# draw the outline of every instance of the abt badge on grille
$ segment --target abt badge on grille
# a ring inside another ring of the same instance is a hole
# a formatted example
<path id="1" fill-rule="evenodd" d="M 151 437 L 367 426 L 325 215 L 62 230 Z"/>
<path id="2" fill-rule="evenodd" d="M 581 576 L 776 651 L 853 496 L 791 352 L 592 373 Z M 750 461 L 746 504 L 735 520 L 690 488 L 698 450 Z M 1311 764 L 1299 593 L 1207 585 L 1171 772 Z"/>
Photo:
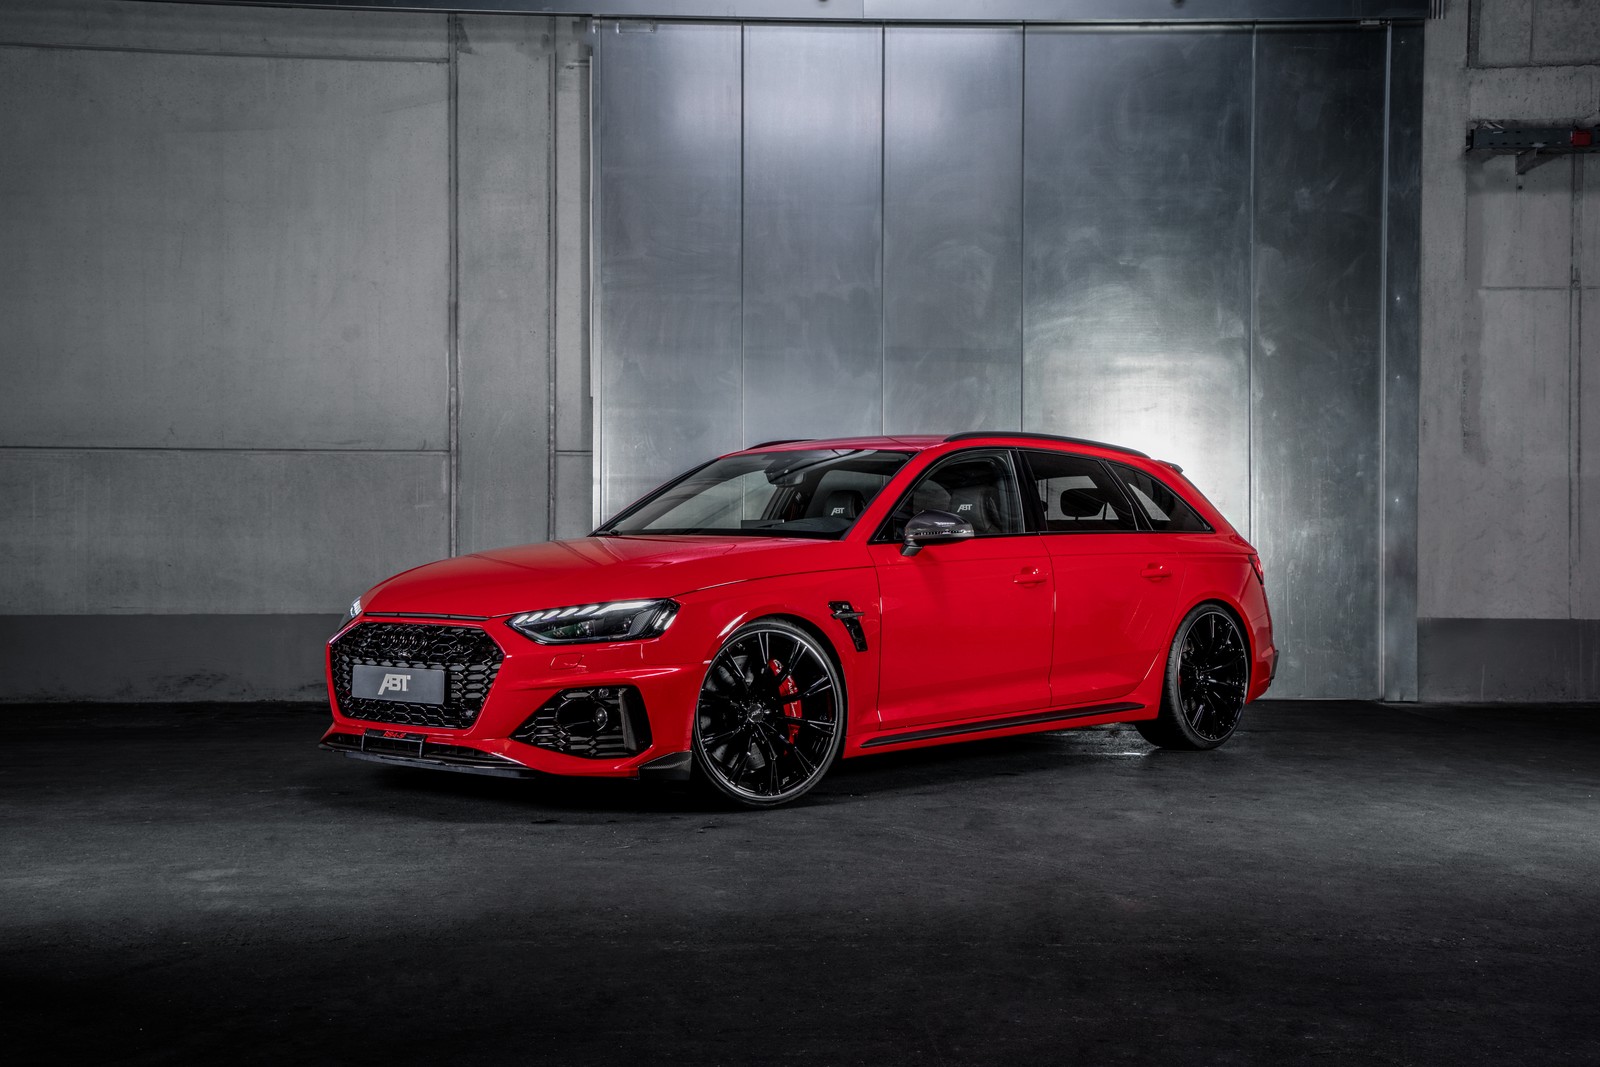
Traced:
<path id="1" fill-rule="evenodd" d="M 392 701 L 416 704 L 440 705 L 444 704 L 447 672 L 443 670 L 418 668 L 362 665 L 352 665 L 351 692 L 355 698 Z"/>

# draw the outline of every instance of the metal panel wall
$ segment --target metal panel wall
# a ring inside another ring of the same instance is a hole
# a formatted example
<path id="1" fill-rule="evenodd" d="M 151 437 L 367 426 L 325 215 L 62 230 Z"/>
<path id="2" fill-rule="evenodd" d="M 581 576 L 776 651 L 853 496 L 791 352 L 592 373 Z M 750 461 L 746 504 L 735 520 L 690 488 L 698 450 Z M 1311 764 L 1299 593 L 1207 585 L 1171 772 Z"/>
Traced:
<path id="1" fill-rule="evenodd" d="M 1257 46 L 1255 233 L 1256 301 L 1253 370 L 1252 494 L 1255 540 L 1265 562 L 1277 638 L 1284 652 L 1274 696 L 1372 697 L 1378 684 L 1379 554 L 1382 383 L 1380 378 L 1384 113 L 1386 35 L 1379 31 L 1261 30 Z"/>
<path id="2" fill-rule="evenodd" d="M 607 511 L 650 483 L 720 449 L 766 437 L 953 430 L 988 424 L 1105 437 L 1176 459 L 1264 553 L 1283 655 L 1275 696 L 1407 698 L 1415 693 L 1415 518 L 1418 28 L 1079 28 L 744 26 L 743 100 L 704 110 L 688 144 L 673 145 L 648 100 L 729 75 L 727 43 L 706 27 L 659 27 L 654 33 L 602 34 L 596 145 L 599 203 L 598 376 L 627 402 L 598 401 Z M 715 191 L 698 203 L 705 221 L 686 227 L 681 196 L 607 203 L 608 195 L 646 184 Z M 708 279 L 683 303 L 678 258 Z M 675 453 L 616 449 L 631 439 L 676 443 Z M 705 53 L 672 44 L 675 31 L 717 44 Z M 728 313 L 742 304 L 743 337 L 727 332 Z M 742 124 L 742 154 L 724 134 Z M 742 241 L 727 225 L 742 209 Z M 689 318 L 704 338 L 686 345 Z"/>
<path id="3" fill-rule="evenodd" d="M 1183 462 L 1190 476 L 1240 529 L 1248 529 L 1249 338 L 1251 38 L 1247 32 L 1113 32 L 1029 29 L 1027 41 L 1023 427 L 1116 441 Z"/>
<path id="4" fill-rule="evenodd" d="M 611 22 L 597 33 L 594 138 L 601 147 L 595 163 L 595 304 L 593 333 L 596 403 L 603 416 L 596 429 L 602 512 L 609 515 L 670 473 L 740 446 L 741 368 L 741 29 L 737 26 L 681 25 L 621 27 Z"/>
<path id="5" fill-rule="evenodd" d="M 744 129 L 744 399 L 743 432 L 746 443 L 781 437 L 821 437 L 880 432 L 882 424 L 881 202 L 882 29 L 838 26 L 764 25 L 745 28 Z"/>
<path id="6" fill-rule="evenodd" d="M 1018 428 L 1021 424 L 1022 77 L 1023 33 L 1018 28 L 890 27 L 884 33 L 884 252 L 883 425 L 887 433 L 947 432 L 983 428 Z"/>
<path id="7" fill-rule="evenodd" d="M 549 309 L 555 259 L 550 251 L 552 212 L 526 209 L 551 203 L 551 124 L 554 56 L 549 23 L 539 19 L 487 16 L 473 20 L 468 48 L 459 50 L 457 65 L 457 393 L 457 536 L 452 549 L 464 553 L 541 538 L 549 531 L 550 424 L 546 418 L 527 418 L 527 413 L 551 410 L 550 374 L 529 373 L 529 368 L 551 363 L 552 323 Z"/>

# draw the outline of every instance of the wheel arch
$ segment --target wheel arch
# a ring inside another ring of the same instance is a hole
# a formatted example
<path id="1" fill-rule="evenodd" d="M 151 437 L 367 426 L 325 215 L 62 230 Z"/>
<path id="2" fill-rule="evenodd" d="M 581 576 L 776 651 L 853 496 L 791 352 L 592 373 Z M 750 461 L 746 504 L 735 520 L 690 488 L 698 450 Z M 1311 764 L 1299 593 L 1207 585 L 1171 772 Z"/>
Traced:
<path id="1" fill-rule="evenodd" d="M 1256 643 L 1251 628 L 1241 607 L 1223 594 L 1214 591 L 1195 597 L 1178 616 L 1172 626 L 1168 645 L 1169 649 L 1185 619 L 1198 608 L 1208 605 L 1213 605 L 1222 609 L 1229 615 L 1244 638 L 1250 653 L 1250 661 L 1253 672 L 1256 653 Z"/>
<path id="2" fill-rule="evenodd" d="M 834 643 L 823 629 L 812 620 L 801 615 L 785 611 L 773 611 L 749 618 L 743 625 L 773 619 L 785 622 L 798 627 L 817 640 L 829 657 L 842 682 L 847 685 L 846 693 L 847 703 L 849 695 L 843 659 Z"/>
<path id="3" fill-rule="evenodd" d="M 818 640 L 827 651 L 836 668 L 843 670 L 842 657 L 818 621 L 794 610 L 792 606 L 773 603 L 743 606 L 726 614 L 722 622 L 711 632 L 703 658 L 707 664 L 737 631 L 750 624 L 767 620 L 782 621 L 799 627 Z"/>
<path id="4" fill-rule="evenodd" d="M 1161 659 L 1159 675 L 1164 681 L 1172 648 L 1176 641 L 1179 629 L 1185 620 L 1198 608 L 1210 605 L 1222 609 L 1232 620 L 1237 630 L 1243 637 L 1247 651 L 1247 675 L 1246 688 L 1247 694 L 1255 684 L 1258 649 L 1255 636 L 1240 605 L 1223 595 L 1214 592 L 1194 598 L 1173 625 L 1171 636 L 1168 641 L 1168 654 Z"/>
<path id="5" fill-rule="evenodd" d="M 774 608 L 769 610 L 746 612 L 720 632 L 716 648 L 708 659 L 714 657 L 731 636 L 748 625 L 771 620 L 780 621 L 797 627 L 817 641 L 829 659 L 844 690 L 847 733 L 851 720 L 851 687 L 850 678 L 841 653 L 824 629 L 813 620 L 790 610 Z"/>

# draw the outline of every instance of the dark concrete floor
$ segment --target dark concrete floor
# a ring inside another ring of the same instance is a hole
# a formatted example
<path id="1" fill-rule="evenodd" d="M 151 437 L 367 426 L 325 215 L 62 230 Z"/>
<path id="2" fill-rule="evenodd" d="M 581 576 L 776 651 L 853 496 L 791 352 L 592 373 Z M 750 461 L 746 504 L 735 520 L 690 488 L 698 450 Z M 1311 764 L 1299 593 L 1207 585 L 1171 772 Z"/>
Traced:
<path id="1" fill-rule="evenodd" d="M 848 762 L 799 807 L 750 815 L 627 783 L 525 783 L 376 767 L 314 750 L 322 715 L 305 708 L 8 708 L 0 719 L 0 1053 L 8 1063 L 514 1063 L 873 1064 L 1197 1063 L 1600 1064 L 1600 711 L 1261 704 L 1231 744 L 1211 754 L 1154 753 L 1128 728 L 1101 728 Z"/>

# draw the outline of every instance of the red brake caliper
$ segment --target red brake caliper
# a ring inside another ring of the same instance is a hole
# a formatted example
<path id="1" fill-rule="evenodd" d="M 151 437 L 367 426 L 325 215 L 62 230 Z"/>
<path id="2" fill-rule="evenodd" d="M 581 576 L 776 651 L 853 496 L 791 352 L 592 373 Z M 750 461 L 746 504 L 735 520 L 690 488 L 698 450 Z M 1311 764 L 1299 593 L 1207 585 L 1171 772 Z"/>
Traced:
<path id="1" fill-rule="evenodd" d="M 791 674 L 780 683 L 778 690 L 779 696 L 792 697 L 799 695 L 799 687 Z M 783 704 L 783 712 L 787 718 L 797 720 L 802 719 L 801 701 L 796 700 Z M 783 664 L 775 658 L 769 661 L 768 666 L 775 676 L 782 676 L 784 672 Z M 791 724 L 788 728 L 790 744 L 794 743 L 798 740 L 799 726 Z"/>

